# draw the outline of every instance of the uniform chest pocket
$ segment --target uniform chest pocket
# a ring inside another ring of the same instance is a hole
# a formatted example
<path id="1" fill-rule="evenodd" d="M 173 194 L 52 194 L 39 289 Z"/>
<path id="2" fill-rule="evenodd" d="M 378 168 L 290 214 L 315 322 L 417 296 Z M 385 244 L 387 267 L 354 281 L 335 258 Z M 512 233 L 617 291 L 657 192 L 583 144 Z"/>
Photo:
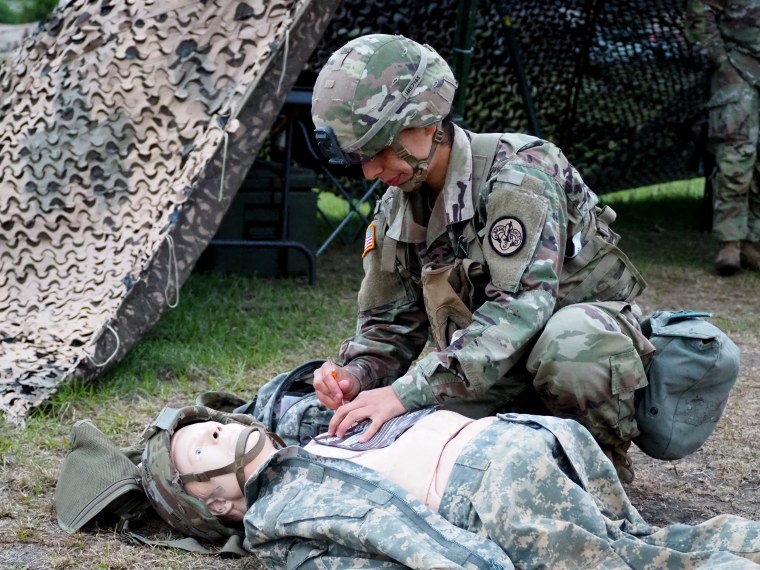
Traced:
<path id="1" fill-rule="evenodd" d="M 358 304 L 360 312 L 368 311 L 413 302 L 416 297 L 411 285 L 407 280 L 402 279 L 401 275 L 395 270 L 397 251 L 399 247 L 395 240 L 385 240 L 385 227 L 386 219 L 382 214 L 378 214 L 373 221 L 372 235 L 365 238 L 365 252 L 363 258 L 364 275 L 358 296 Z M 384 269 L 383 264 L 384 259 L 390 267 Z"/>
<path id="2" fill-rule="evenodd" d="M 285 507 L 278 518 L 279 523 L 289 524 L 328 518 L 339 519 L 360 519 L 366 516 L 372 509 L 385 504 L 390 498 L 390 493 L 379 489 L 373 492 L 368 492 L 355 488 L 349 488 L 344 495 L 344 490 L 340 490 L 340 497 L 332 490 L 324 494 L 310 486 L 306 486 Z"/>

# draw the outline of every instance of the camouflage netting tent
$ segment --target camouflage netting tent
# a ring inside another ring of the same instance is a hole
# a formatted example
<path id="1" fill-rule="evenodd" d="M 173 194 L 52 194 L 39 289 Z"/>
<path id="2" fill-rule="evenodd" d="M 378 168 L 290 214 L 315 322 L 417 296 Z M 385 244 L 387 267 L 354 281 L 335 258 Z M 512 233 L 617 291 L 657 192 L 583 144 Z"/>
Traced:
<path id="1" fill-rule="evenodd" d="M 682 35 L 684 2 L 672 0 L 547 0 L 483 1 L 333 0 L 69 0 L 0 67 L 0 410 L 18 419 L 43 402 L 64 381 L 95 378 L 118 361 L 176 300 L 179 288 L 215 231 L 299 74 L 305 87 L 333 51 L 350 39 L 366 33 L 399 33 L 431 45 L 453 64 L 467 93 L 463 108 L 464 126 L 477 131 L 539 131 L 543 137 L 559 143 L 598 193 L 695 176 L 701 149 L 703 108 L 707 87 L 705 66 L 693 57 Z M 464 51 L 460 24 L 468 15 L 474 31 L 473 52 Z"/>
<path id="2" fill-rule="evenodd" d="M 73 0 L 64 4 L 0 66 L 0 410 L 9 418 L 20 419 L 52 393 L 62 381 L 93 378 L 122 357 L 176 299 L 179 288 L 213 234 L 297 76 L 329 22 L 336 3 L 331 0 Z"/>
<path id="3" fill-rule="evenodd" d="M 494 0 L 430 0 L 426 2 L 343 0 L 307 66 L 315 74 L 330 54 L 348 40 L 367 33 L 398 33 L 430 45 L 452 64 L 466 60 L 457 26 L 460 8 L 469 6 L 474 34 L 463 117 L 465 126 L 477 132 L 506 131 L 535 132 L 523 99 L 514 63 L 521 60 L 541 136 L 559 144 L 598 193 L 697 176 L 702 147 L 704 113 L 702 106 L 707 96 L 706 65 L 694 57 L 682 34 L 685 5 L 684 0 Z M 510 33 L 518 50 L 510 49 Z"/>

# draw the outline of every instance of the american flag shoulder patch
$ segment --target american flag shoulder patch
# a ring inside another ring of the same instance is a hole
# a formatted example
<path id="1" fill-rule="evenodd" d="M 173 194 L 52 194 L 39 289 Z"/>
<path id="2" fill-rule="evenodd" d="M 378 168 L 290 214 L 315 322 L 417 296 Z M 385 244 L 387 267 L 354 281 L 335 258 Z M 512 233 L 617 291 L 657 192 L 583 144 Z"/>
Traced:
<path id="1" fill-rule="evenodd" d="M 366 230 L 364 244 L 364 248 L 362 256 L 363 257 L 370 251 L 376 247 L 375 231 L 375 227 L 374 223 L 370 223 Z"/>

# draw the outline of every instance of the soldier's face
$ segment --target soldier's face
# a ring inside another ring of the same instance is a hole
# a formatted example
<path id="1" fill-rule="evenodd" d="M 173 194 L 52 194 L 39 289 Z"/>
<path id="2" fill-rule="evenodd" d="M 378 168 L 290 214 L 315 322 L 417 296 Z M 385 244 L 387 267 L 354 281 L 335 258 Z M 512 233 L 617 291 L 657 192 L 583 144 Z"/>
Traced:
<path id="1" fill-rule="evenodd" d="M 390 186 L 398 186 L 410 180 L 413 175 L 412 166 L 404 160 L 398 157 L 393 149 L 389 145 L 370 160 L 362 162 L 363 175 L 368 179 L 373 180 L 379 178 L 386 184 Z M 402 145 L 416 158 L 423 159 L 427 157 L 431 147 L 433 134 L 435 130 L 434 126 L 428 127 L 418 127 L 406 129 L 400 132 L 396 140 Z"/>

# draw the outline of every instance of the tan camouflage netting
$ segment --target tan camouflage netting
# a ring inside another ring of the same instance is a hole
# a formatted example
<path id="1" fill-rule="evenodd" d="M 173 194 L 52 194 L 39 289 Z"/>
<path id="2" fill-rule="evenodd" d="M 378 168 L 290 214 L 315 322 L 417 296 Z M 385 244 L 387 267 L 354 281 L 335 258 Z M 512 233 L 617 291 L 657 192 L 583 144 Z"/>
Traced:
<path id="1" fill-rule="evenodd" d="M 177 298 L 179 287 L 213 234 L 278 112 L 290 88 L 329 21 L 336 2 L 301 0 L 191 0 L 77 0 L 66 3 L 0 67 L 0 410 L 17 420 L 44 401 L 63 380 L 94 377 L 119 360 Z"/>

